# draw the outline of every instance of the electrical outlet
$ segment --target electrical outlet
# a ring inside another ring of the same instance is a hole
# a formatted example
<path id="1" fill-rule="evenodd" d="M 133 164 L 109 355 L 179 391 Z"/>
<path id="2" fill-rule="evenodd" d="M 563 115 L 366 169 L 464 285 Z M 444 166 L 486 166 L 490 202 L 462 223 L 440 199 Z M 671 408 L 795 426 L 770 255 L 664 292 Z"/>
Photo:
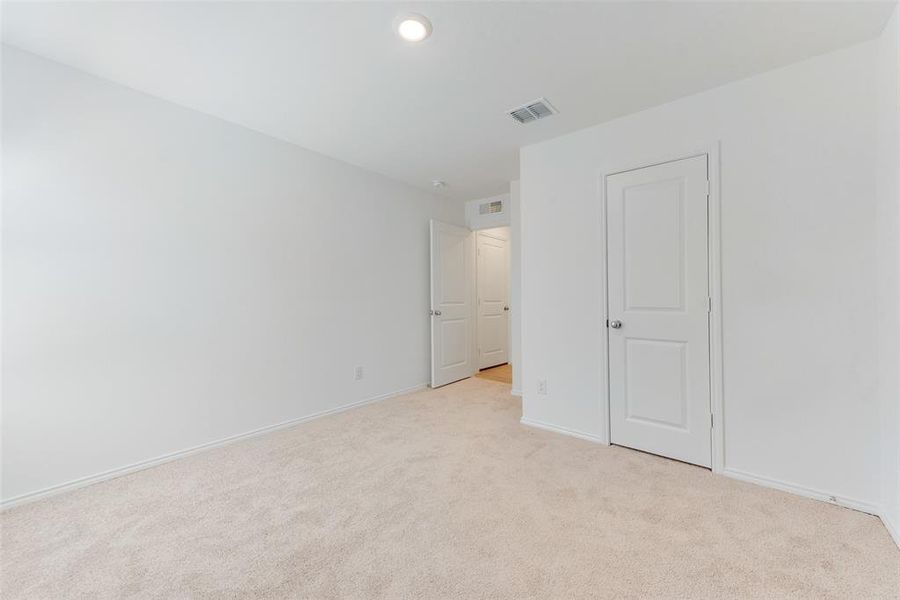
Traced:
<path id="1" fill-rule="evenodd" d="M 537 381 L 537 393 L 540 395 L 546 395 L 548 388 L 546 379 L 541 379 Z"/>
<path id="2" fill-rule="evenodd" d="M 358 366 L 355 368 L 354 379 L 357 381 L 362 380 L 364 376 L 364 371 L 362 366 Z"/>

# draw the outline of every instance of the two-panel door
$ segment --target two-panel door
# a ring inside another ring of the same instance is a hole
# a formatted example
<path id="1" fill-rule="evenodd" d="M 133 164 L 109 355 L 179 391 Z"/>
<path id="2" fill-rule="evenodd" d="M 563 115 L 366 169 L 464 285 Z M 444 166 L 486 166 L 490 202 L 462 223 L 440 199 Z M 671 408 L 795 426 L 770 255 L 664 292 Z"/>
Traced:
<path id="1" fill-rule="evenodd" d="M 503 364 L 508 362 L 509 328 L 509 272 L 508 239 L 496 230 L 477 231 L 477 304 L 478 364 L 479 370 Z"/>
<path id="2" fill-rule="evenodd" d="M 472 376 L 477 370 L 475 351 L 475 252 L 474 235 L 468 229 L 432 220 L 430 224 L 431 296 L 431 387 L 437 387 Z"/>
<path id="3" fill-rule="evenodd" d="M 707 156 L 703 155 L 607 176 L 608 317 L 610 418 L 611 442 L 707 467 L 711 465 L 711 425 L 709 364 L 708 189 Z"/>

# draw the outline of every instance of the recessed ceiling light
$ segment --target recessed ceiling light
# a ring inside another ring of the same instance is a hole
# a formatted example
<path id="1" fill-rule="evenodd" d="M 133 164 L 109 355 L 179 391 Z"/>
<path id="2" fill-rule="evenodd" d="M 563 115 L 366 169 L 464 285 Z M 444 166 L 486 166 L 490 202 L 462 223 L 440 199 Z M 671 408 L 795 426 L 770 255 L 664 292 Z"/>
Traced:
<path id="1" fill-rule="evenodd" d="M 432 26 L 430 21 L 422 15 L 413 13 L 403 15 L 396 20 L 396 30 L 398 35 L 403 39 L 410 42 L 421 42 L 432 34 Z"/>

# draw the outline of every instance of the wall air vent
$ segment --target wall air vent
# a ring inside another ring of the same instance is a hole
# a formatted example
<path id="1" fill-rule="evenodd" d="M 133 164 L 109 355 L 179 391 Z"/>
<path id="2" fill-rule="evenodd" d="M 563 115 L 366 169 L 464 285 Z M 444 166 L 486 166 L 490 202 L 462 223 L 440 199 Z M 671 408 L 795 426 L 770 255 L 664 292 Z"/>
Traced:
<path id="1" fill-rule="evenodd" d="M 503 209 L 503 202 L 499 200 L 497 201 L 486 202 L 479 205 L 479 214 L 481 215 L 501 213 Z"/>
<path id="2" fill-rule="evenodd" d="M 540 98 L 525 105 L 513 109 L 507 112 L 514 120 L 521 124 L 527 123 L 547 117 L 559 113 L 545 98 Z"/>

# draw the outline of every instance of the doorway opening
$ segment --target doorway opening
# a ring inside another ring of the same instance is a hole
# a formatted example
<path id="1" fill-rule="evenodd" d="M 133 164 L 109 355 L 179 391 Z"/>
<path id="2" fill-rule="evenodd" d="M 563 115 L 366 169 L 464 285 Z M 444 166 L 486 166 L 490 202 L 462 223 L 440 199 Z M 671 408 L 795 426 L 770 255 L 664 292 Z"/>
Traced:
<path id="1" fill-rule="evenodd" d="M 511 227 L 503 226 L 472 230 L 439 222 L 431 221 L 431 269 L 432 367 L 431 388 L 474 376 L 512 385 L 512 345 L 510 292 L 511 276 Z"/>

